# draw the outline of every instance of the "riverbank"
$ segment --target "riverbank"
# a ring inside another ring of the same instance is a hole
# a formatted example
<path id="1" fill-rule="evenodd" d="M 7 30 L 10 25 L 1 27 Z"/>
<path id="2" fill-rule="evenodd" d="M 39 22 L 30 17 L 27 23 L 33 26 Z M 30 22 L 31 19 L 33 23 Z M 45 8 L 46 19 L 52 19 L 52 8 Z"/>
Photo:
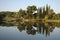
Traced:
<path id="1" fill-rule="evenodd" d="M 60 22 L 60 20 L 56 20 L 48 19 L 31 19 L 19 18 L 6 18 L 5 21 L 10 22 L 16 21 L 19 22 L 17 21 L 26 22 L 40 22 L 38 21 L 45 22 Z"/>

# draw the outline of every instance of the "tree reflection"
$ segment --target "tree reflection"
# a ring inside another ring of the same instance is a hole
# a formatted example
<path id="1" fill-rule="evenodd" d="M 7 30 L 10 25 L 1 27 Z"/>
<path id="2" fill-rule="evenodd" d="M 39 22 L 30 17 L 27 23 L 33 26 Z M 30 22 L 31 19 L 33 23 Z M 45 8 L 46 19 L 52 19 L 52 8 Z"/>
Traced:
<path id="1" fill-rule="evenodd" d="M 19 23 L 17 28 L 18 28 L 21 33 L 23 30 L 25 30 L 25 25 L 24 25 L 20 23 Z"/>
<path id="2" fill-rule="evenodd" d="M 5 26 L 9 27 L 13 26 L 17 26 L 17 27 L 20 32 L 25 31 L 26 31 L 27 34 L 30 35 L 43 34 L 47 36 L 49 36 L 51 31 L 52 33 L 53 31 L 55 28 L 55 27 L 59 28 L 60 27 L 60 23 L 56 23 L 52 22 L 54 23 L 49 23 L 37 22 L 18 22 L 12 23 L 8 22 L 10 23 L 5 23 L 1 24 L 1 26 Z M 46 26 L 46 24 L 47 24 L 47 25 Z"/>
<path id="3" fill-rule="evenodd" d="M 53 31 L 55 27 L 56 26 L 54 26 L 50 23 L 47 24 L 49 25 L 45 25 L 45 23 L 39 23 L 41 22 L 37 23 L 32 23 L 26 22 L 22 24 L 19 24 L 17 28 L 19 29 L 19 31 L 27 30 L 26 31 L 26 33 L 32 35 L 34 35 L 38 33 L 39 34 L 43 34 L 47 36 L 50 35 L 50 32 L 54 32 Z"/>

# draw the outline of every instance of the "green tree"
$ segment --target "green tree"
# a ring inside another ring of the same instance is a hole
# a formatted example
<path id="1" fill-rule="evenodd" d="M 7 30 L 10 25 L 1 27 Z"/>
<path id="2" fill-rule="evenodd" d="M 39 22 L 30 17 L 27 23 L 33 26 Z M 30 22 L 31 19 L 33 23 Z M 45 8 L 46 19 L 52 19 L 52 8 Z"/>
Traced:
<path id="1" fill-rule="evenodd" d="M 26 14 L 25 11 L 25 10 L 20 9 L 18 13 L 20 19 L 22 16 L 24 18 Z"/>
<path id="2" fill-rule="evenodd" d="M 36 6 L 32 5 L 34 6 L 28 6 L 27 8 L 27 12 L 29 16 L 29 18 L 32 18 L 33 16 L 33 12 L 37 10 Z"/>
<path id="3" fill-rule="evenodd" d="M 37 16 L 35 17 L 39 18 L 42 18 L 42 8 L 38 8 L 37 12 Z"/>

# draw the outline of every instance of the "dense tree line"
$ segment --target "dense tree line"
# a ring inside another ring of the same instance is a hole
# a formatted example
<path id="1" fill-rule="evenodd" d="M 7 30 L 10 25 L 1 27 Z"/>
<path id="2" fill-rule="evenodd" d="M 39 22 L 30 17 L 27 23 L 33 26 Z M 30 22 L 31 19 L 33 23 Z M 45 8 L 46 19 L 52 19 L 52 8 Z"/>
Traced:
<path id="1" fill-rule="evenodd" d="M 31 18 L 38 19 L 36 18 L 41 19 L 45 19 L 43 18 L 48 19 L 52 19 L 52 18 L 55 13 L 52 8 L 51 10 L 50 7 L 51 6 L 46 5 L 46 7 L 42 7 L 38 8 L 34 5 L 30 6 L 28 6 L 27 9 L 28 10 L 24 10 L 20 9 L 18 13 L 20 16 L 21 17 L 30 19 Z"/>
<path id="2" fill-rule="evenodd" d="M 4 18 L 10 19 L 11 18 L 19 18 L 32 19 L 55 19 L 53 20 L 57 19 L 60 20 L 60 14 L 58 14 L 60 13 L 56 14 L 53 9 L 49 8 L 51 7 L 47 5 L 44 7 L 40 7 L 38 8 L 34 5 L 30 6 L 28 6 L 26 10 L 21 9 L 17 12 L 10 12 L 8 11 L 4 12 L 0 12 L 0 14 L 1 16 L 0 17 L 1 18 L 2 18 L 1 15 L 2 16 L 1 13 L 2 14 L 6 16 Z"/>

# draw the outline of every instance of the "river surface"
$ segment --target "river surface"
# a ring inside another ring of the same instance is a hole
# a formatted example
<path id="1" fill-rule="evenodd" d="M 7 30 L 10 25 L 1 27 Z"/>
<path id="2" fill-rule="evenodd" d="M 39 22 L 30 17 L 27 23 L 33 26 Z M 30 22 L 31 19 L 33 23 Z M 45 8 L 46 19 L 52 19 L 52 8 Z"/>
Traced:
<path id="1" fill-rule="evenodd" d="M 59 23 L 58 24 L 57 23 L 55 24 L 54 23 L 45 24 L 45 23 L 22 23 L 22 24 L 20 24 L 18 23 L 18 25 L 15 24 L 15 25 L 11 25 L 11 23 L 9 25 L 7 24 L 6 25 L 2 25 L 0 26 L 0 40 L 60 40 L 60 26 L 59 26 Z M 57 24 L 57 25 L 56 25 Z"/>

